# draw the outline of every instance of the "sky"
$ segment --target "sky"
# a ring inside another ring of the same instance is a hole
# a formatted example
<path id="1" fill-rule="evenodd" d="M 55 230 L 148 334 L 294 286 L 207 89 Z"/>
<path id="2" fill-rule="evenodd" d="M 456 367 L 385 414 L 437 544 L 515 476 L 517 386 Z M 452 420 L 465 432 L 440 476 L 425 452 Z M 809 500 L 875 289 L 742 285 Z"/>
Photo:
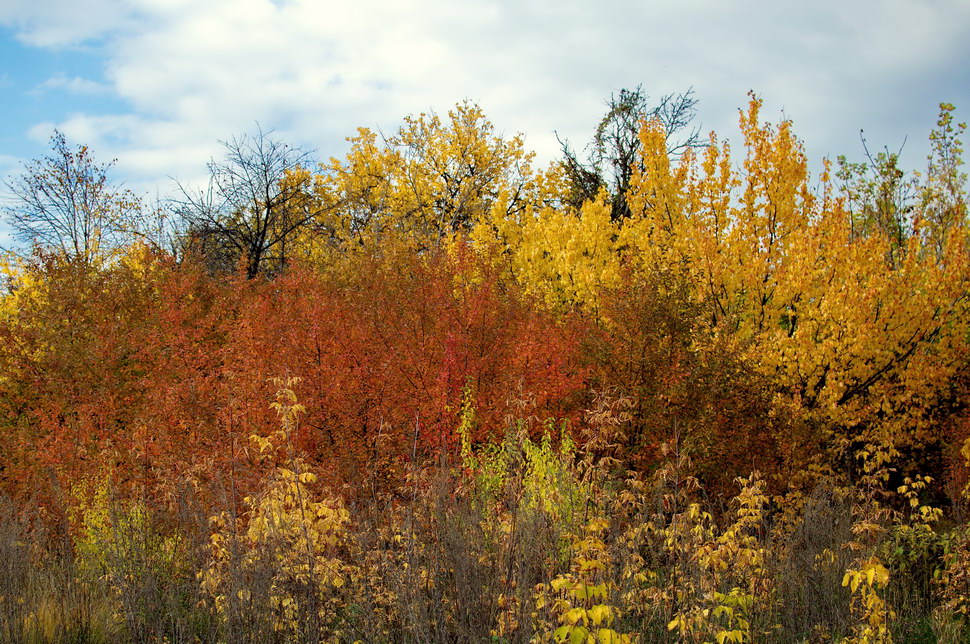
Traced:
<path id="1" fill-rule="evenodd" d="M 392 134 L 406 115 L 433 110 L 443 113 L 461 99 L 479 103 L 501 134 L 521 134 L 543 162 L 558 155 L 557 134 L 580 147 L 588 141 L 612 92 L 639 85 L 652 97 L 693 88 L 699 102 L 697 124 L 737 142 L 737 116 L 752 89 L 765 99 L 764 118 L 790 118 L 813 161 L 843 153 L 861 159 L 860 128 L 873 149 L 904 147 L 904 166 L 925 168 L 926 140 L 942 101 L 955 103 L 960 121 L 970 112 L 970 0 L 815 0 L 811 2 L 696 0 L 393 0 L 0 0 L 0 176 L 13 176 L 23 161 L 45 155 L 53 128 L 59 128 L 71 142 L 89 145 L 98 160 L 116 159 L 112 178 L 137 192 L 165 195 L 174 189 L 173 177 L 189 184 L 204 178 L 206 161 L 220 153 L 219 141 L 263 127 L 325 159 L 347 152 L 346 140 L 360 125 Z"/>

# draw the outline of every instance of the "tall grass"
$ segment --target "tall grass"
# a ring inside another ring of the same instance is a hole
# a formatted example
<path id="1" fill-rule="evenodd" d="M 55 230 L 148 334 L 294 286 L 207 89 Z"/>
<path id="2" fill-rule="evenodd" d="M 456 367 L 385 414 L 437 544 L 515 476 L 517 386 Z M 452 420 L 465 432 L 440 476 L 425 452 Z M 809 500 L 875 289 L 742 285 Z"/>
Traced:
<path id="1" fill-rule="evenodd" d="M 740 481 L 738 496 L 717 508 L 693 475 L 689 457 L 671 445 L 666 462 L 651 475 L 631 474 L 610 456 L 609 441 L 586 436 L 584 448 L 552 425 L 544 430 L 515 421 L 503 441 L 473 446 L 464 432 L 460 449 L 413 467 L 403 488 L 359 494 L 348 507 L 285 443 L 285 430 L 262 490 L 239 500 L 224 490 L 207 491 L 205 508 L 190 485 L 168 506 L 118 494 L 107 479 L 68 496 L 64 508 L 0 501 L 0 641 L 13 643 L 169 643 L 286 644 L 298 642 L 552 642 L 557 641 L 668 642 L 967 642 L 968 564 L 966 528 L 931 525 L 935 512 L 894 510 L 879 514 L 881 524 L 865 526 L 873 538 L 860 539 L 860 506 L 866 495 L 836 479 L 821 478 L 809 492 L 771 499 L 757 476 Z M 890 628 L 877 638 L 879 620 L 886 619 Z M 861 605 L 866 597 L 877 597 L 883 604 Z M 862 584 L 849 583 L 860 569 Z"/>

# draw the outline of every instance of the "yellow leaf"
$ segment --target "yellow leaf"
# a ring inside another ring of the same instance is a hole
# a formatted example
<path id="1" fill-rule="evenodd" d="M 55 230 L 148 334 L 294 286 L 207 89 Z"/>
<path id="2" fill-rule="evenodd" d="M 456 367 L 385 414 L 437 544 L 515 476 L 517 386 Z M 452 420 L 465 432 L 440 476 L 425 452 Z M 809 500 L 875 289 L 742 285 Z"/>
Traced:
<path id="1" fill-rule="evenodd" d="M 603 604 L 599 604 L 592 607 L 588 612 L 589 617 L 594 626 L 599 626 L 604 624 L 608 624 L 611 620 L 611 610 L 609 606 Z"/>
<path id="2" fill-rule="evenodd" d="M 575 625 L 581 619 L 584 623 L 588 623 L 587 612 L 584 608 L 578 607 L 567 611 L 563 617 L 563 620 L 570 625 Z"/>
<path id="3" fill-rule="evenodd" d="M 599 630 L 597 633 L 597 639 L 600 644 L 622 644 L 625 638 L 614 630 L 605 628 Z"/>
<path id="4" fill-rule="evenodd" d="M 570 644 L 584 644 L 587 640 L 589 634 L 586 628 L 582 627 L 575 627 L 570 634 L 569 641 Z"/>
<path id="5" fill-rule="evenodd" d="M 299 477 L 300 482 L 306 484 L 310 484 L 314 483 L 317 479 L 316 475 L 310 472 L 302 472 Z"/>

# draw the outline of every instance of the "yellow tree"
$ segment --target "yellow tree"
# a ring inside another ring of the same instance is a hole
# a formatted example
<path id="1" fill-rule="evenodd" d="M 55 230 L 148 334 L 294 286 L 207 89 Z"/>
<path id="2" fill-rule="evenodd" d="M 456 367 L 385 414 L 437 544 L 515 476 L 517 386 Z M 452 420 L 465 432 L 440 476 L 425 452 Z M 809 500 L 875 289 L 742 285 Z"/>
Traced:
<path id="1" fill-rule="evenodd" d="M 604 190 L 595 201 L 587 201 L 579 208 L 546 205 L 537 208 L 529 207 L 519 217 L 510 217 L 504 212 L 495 213 L 477 226 L 472 235 L 476 247 L 501 265 L 508 275 L 551 308 L 563 310 L 576 307 L 590 311 L 597 311 L 599 297 L 604 290 L 619 285 L 621 264 L 615 232 L 617 226 L 611 218 L 611 206 Z"/>
<path id="2" fill-rule="evenodd" d="M 965 319 L 967 278 L 966 235 L 952 233 L 964 227 L 965 215 L 949 217 L 947 241 L 933 254 L 922 252 L 918 234 L 895 256 L 890 250 L 897 240 L 878 230 L 864 238 L 852 233 L 852 216 L 843 197 L 835 194 L 827 168 L 818 191 L 810 190 L 806 158 L 787 121 L 776 127 L 759 123 L 760 99 L 755 98 L 740 118 L 746 153 L 741 170 L 732 168 L 728 146 L 712 141 L 700 160 L 688 152 L 674 168 L 663 146 L 663 133 L 657 124 L 646 124 L 642 132 L 643 170 L 634 174 L 630 195 L 631 219 L 622 232 L 633 263 L 646 271 L 676 271 L 688 278 L 697 301 L 703 303 L 713 328 L 747 342 L 750 367 L 769 377 L 816 429 L 817 441 L 829 440 L 839 456 L 876 444 L 887 454 L 902 445 L 921 446 L 929 440 L 930 417 L 962 362 L 967 329 Z"/>
<path id="3" fill-rule="evenodd" d="M 440 246 L 455 234 L 465 233 L 496 209 L 509 216 L 522 211 L 534 201 L 537 190 L 536 178 L 531 165 L 533 154 L 526 152 L 521 137 L 505 138 L 497 133 L 479 106 L 467 102 L 459 104 L 444 117 L 433 113 L 407 117 L 395 135 L 383 140 L 370 130 L 360 129 L 357 136 L 350 139 L 351 149 L 345 160 L 332 159 L 320 170 L 317 198 L 336 205 L 342 217 L 338 228 L 345 243 L 367 246 L 380 242 L 381 247 L 392 237 L 405 240 L 418 251 Z"/>

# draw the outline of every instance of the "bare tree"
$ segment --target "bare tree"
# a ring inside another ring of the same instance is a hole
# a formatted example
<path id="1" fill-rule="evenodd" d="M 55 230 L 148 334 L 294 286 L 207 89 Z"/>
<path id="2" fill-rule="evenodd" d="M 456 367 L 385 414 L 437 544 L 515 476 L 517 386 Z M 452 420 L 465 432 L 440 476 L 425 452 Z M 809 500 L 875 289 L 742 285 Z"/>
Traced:
<path id="1" fill-rule="evenodd" d="M 682 93 L 665 95 L 652 107 L 641 85 L 633 89 L 621 89 L 619 93 L 611 95 L 606 113 L 596 129 L 592 142 L 587 147 L 587 159 L 583 162 L 567 141 L 559 140 L 563 151 L 562 163 L 570 180 L 572 191 L 570 202 L 577 207 L 587 200 L 594 199 L 601 188 L 606 188 L 611 197 L 613 218 L 618 219 L 630 215 L 626 197 L 635 168 L 640 162 L 640 129 L 643 122 L 658 118 L 667 133 L 667 151 L 672 156 L 678 156 L 688 149 L 702 146 L 699 127 L 690 127 L 696 114 L 697 101 L 692 88 Z"/>
<path id="2" fill-rule="evenodd" d="M 307 227 L 319 213 L 310 194 L 311 174 L 301 171 L 309 161 L 309 153 L 299 148 L 291 147 L 258 127 L 254 136 L 244 135 L 222 142 L 225 152 L 221 160 L 212 160 L 208 163 L 209 183 L 205 189 L 194 192 L 179 182 L 180 199 L 174 201 L 174 211 L 184 220 L 188 245 L 205 256 L 214 266 L 230 271 L 240 260 L 244 261 L 247 276 L 252 279 L 262 272 L 282 270 L 288 259 L 288 245 L 299 231 Z"/>
<path id="3" fill-rule="evenodd" d="M 58 252 L 67 258 L 91 264 L 100 263 L 124 238 L 126 232 L 140 217 L 140 201 L 129 191 L 111 186 L 106 175 L 113 163 L 97 164 L 87 146 L 70 147 L 62 133 L 56 130 L 51 138 L 52 155 L 25 163 L 22 174 L 4 183 L 11 198 L 2 208 L 3 217 L 19 240 Z"/>

